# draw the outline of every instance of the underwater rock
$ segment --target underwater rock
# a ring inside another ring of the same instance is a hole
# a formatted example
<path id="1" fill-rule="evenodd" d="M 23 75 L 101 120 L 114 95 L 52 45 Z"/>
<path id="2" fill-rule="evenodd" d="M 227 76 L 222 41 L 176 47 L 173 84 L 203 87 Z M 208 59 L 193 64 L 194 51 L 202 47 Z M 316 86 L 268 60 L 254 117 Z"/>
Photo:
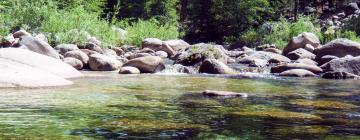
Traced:
<path id="1" fill-rule="evenodd" d="M 241 97 L 245 98 L 248 97 L 248 94 L 244 93 L 238 93 L 234 92 L 222 91 L 206 90 L 202 93 L 202 94 L 206 96 L 215 96 L 230 97 Z"/>
<path id="2" fill-rule="evenodd" d="M 119 129 L 132 132 L 147 132 L 152 131 L 171 130 L 175 130 L 192 129 L 205 130 L 210 128 L 206 125 L 196 124 L 180 123 L 170 122 L 162 120 L 163 121 L 157 120 L 145 120 L 135 119 L 131 119 L 123 118 L 125 119 L 120 119 L 115 121 L 104 123 L 103 127 L 111 130 L 115 130 Z"/>
<path id="3" fill-rule="evenodd" d="M 337 109 L 348 110 L 358 108 L 358 106 L 352 104 L 346 103 L 335 101 L 329 101 L 323 100 L 313 101 L 309 100 L 297 99 L 298 100 L 293 100 L 289 102 L 289 104 L 302 107 L 314 108 L 321 109 Z"/>
<path id="4" fill-rule="evenodd" d="M 236 112 L 231 113 L 228 115 L 240 116 L 259 117 L 269 118 L 287 120 L 311 120 L 316 121 L 321 120 L 323 119 L 319 116 L 310 114 L 295 112 L 287 111 L 279 109 L 270 109 L 268 110 L 262 110 L 258 111 L 256 110 L 252 111 Z"/>

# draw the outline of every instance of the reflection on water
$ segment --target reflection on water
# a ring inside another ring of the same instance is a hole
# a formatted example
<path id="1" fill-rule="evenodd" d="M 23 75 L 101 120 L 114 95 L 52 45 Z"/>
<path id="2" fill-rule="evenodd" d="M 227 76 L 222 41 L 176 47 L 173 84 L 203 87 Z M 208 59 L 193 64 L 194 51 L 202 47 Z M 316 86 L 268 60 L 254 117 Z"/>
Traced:
<path id="1" fill-rule="evenodd" d="M 360 118 L 359 105 L 360 98 L 359 81 L 348 80 L 344 81 L 329 81 L 318 79 L 259 78 L 255 79 L 234 79 L 214 77 L 206 77 L 179 75 L 151 75 L 129 76 L 119 75 L 115 73 L 86 73 L 88 77 L 75 80 L 76 84 L 72 86 L 55 88 L 23 90 L 9 89 L 2 89 L 0 96 L 0 138 L 39 139 L 182 139 L 188 138 L 201 139 L 297 139 L 360 139 Z M 213 98 L 205 97 L 200 94 L 205 89 L 212 90 L 220 90 L 249 93 L 249 98 Z"/>

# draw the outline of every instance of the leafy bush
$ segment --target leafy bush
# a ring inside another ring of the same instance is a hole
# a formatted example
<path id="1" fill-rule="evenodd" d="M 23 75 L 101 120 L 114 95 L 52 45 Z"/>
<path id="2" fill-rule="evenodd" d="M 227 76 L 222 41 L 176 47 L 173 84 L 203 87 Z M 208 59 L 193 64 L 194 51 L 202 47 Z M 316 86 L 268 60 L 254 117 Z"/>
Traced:
<path id="1" fill-rule="evenodd" d="M 290 22 L 284 18 L 280 18 L 280 20 L 276 22 L 273 22 L 269 23 L 271 27 L 272 28 L 268 31 L 263 30 L 265 29 L 260 29 L 259 33 L 260 32 L 263 33 L 264 37 L 262 41 L 265 45 L 267 43 L 270 44 L 274 44 L 280 48 L 281 48 L 285 47 L 288 42 L 292 37 L 297 36 L 303 32 L 310 32 L 314 33 L 321 39 L 322 39 L 322 35 L 320 25 L 317 24 L 316 20 L 310 17 L 300 16 L 299 16 L 297 21 L 295 22 Z"/>
<path id="2" fill-rule="evenodd" d="M 120 45 L 121 41 L 120 38 L 112 28 L 112 26 L 107 22 L 98 18 L 98 14 L 90 12 L 90 13 L 85 10 L 81 5 L 77 7 L 65 10 L 59 10 L 52 13 L 41 25 L 40 30 L 43 32 L 51 33 L 53 37 L 56 37 L 54 41 L 57 43 L 74 43 L 78 44 L 83 42 L 86 36 L 83 34 L 89 33 L 89 35 L 94 36 L 102 41 L 106 44 Z"/>
<path id="3" fill-rule="evenodd" d="M 359 34 L 360 36 L 360 17 L 356 17 L 358 18 L 354 18 L 349 21 L 346 26 L 346 29 L 352 31 L 356 32 L 358 36 Z"/>
<path id="4" fill-rule="evenodd" d="M 180 35 L 177 26 L 176 26 L 169 24 L 160 24 L 157 20 L 153 19 L 145 21 L 146 20 L 138 20 L 138 22 L 136 22 L 130 25 L 128 22 L 124 21 L 118 23 L 119 26 L 124 28 L 127 32 L 127 36 L 124 42 L 126 44 L 136 45 L 140 46 L 142 41 L 146 38 L 158 38 L 162 40 L 177 39 Z"/>
<path id="5" fill-rule="evenodd" d="M 7 30 L 18 27 L 24 28 L 30 30 L 30 32 L 42 32 L 51 34 L 49 39 L 53 44 L 62 43 L 83 43 L 84 39 L 80 37 L 84 32 L 88 32 L 90 35 L 94 36 L 104 42 L 105 46 L 107 44 L 119 45 L 121 41 L 118 36 L 116 32 L 113 30 L 111 25 L 107 21 L 99 19 L 99 12 L 93 12 L 86 7 L 76 3 L 71 5 L 66 6 L 61 4 L 61 1 L 45 0 L 29 0 L 25 1 L 19 0 L 10 1 L 5 2 L 6 9 L 0 9 L 4 12 L 0 14 L 0 18 L 1 17 L 7 21 L 3 21 L 3 26 L 6 26 L 5 30 Z M 78 2 L 80 1 L 68 0 L 71 1 Z M 74 33 L 75 30 L 80 33 Z M 5 32 L 0 29 L 1 33 Z M 97 0 L 91 0 L 94 1 L 99 1 Z"/>

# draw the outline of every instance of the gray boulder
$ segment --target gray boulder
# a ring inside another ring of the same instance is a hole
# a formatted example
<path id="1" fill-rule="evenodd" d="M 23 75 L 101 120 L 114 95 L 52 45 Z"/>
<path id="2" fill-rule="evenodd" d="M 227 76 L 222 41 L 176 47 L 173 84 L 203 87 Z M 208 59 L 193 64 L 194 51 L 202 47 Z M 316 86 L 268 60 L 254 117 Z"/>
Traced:
<path id="1" fill-rule="evenodd" d="M 28 50 L 23 49 L 9 48 L 0 49 L 0 87 L 32 87 L 30 88 L 40 87 L 63 86 L 72 84 L 72 82 L 65 79 L 66 78 L 75 78 L 80 77 L 83 75 L 72 67 L 68 65 L 60 60 L 33 52 Z"/>
<path id="2" fill-rule="evenodd" d="M 305 58 L 308 59 L 313 59 L 311 60 L 315 59 L 315 54 L 312 53 L 302 48 L 300 48 L 298 49 L 293 51 L 287 54 L 286 57 L 287 57 L 292 60 L 305 59 Z"/>
<path id="3" fill-rule="evenodd" d="M 280 73 L 279 75 L 281 76 L 296 77 L 313 77 L 317 75 L 312 72 L 304 69 L 290 69 L 292 70 L 288 70 Z"/>
<path id="4" fill-rule="evenodd" d="M 46 42 L 37 38 L 35 38 L 31 36 L 22 36 L 20 43 L 25 48 L 34 52 L 45 55 L 58 59 L 60 59 L 60 57 L 59 53 Z"/>
<path id="5" fill-rule="evenodd" d="M 56 50 L 62 55 L 66 55 L 64 54 L 70 51 L 79 50 L 78 46 L 74 44 L 59 44 L 61 45 L 57 45 L 55 48 L 55 50 Z"/>
<path id="6" fill-rule="evenodd" d="M 168 45 L 175 51 L 185 50 L 191 46 L 191 45 L 184 41 L 185 40 L 180 40 L 181 39 L 177 40 L 168 40 L 163 42 Z"/>
<path id="7" fill-rule="evenodd" d="M 119 69 L 121 66 L 121 62 L 115 59 L 98 53 L 99 54 L 94 54 L 90 55 L 89 60 L 89 65 L 91 70 L 98 71 L 113 71 Z"/>
<path id="8" fill-rule="evenodd" d="M 82 65 L 87 65 L 89 61 L 89 56 L 87 54 L 80 50 L 73 50 L 75 51 L 70 51 L 66 53 L 65 54 L 66 59 L 68 57 L 70 57 L 75 58 L 79 60 L 84 64 Z"/>
<path id="9" fill-rule="evenodd" d="M 82 62 L 79 60 L 75 58 L 69 57 L 65 58 L 64 57 L 63 61 L 73 67 L 78 70 L 81 70 L 83 67 L 84 66 Z"/>
<path id="10" fill-rule="evenodd" d="M 331 71 L 329 72 L 325 72 L 327 73 L 323 74 L 322 78 L 327 79 L 360 79 L 360 76 L 350 73 L 346 72 L 335 72 Z"/>
<path id="11" fill-rule="evenodd" d="M 126 67 L 122 67 L 119 72 L 119 74 L 140 74 L 140 70 L 139 69 L 135 67 L 125 66 Z"/>
<path id="12" fill-rule="evenodd" d="M 144 39 L 144 41 L 142 43 L 142 48 L 147 48 L 151 49 L 155 51 L 163 51 L 167 53 L 168 53 L 169 56 L 171 56 L 175 55 L 176 52 L 174 50 L 169 44 L 165 43 L 159 39 L 153 38 L 146 38 L 148 39 Z"/>
<path id="13" fill-rule="evenodd" d="M 323 70 L 319 67 L 314 65 L 310 65 L 301 63 L 290 63 L 286 64 L 282 64 L 271 68 L 271 73 L 281 73 L 288 70 L 297 69 L 304 69 L 312 72 L 316 74 L 323 72 Z"/>
<path id="14" fill-rule="evenodd" d="M 215 59 L 206 59 L 200 66 L 199 71 L 200 73 L 217 74 L 236 74 L 237 72 L 229 67 L 225 64 L 220 61 L 219 61 Z"/>
<path id="15" fill-rule="evenodd" d="M 165 67 L 163 59 L 157 56 L 144 56 L 146 57 L 141 57 L 130 60 L 126 63 L 123 66 L 123 67 L 128 66 L 135 67 L 139 69 L 141 73 L 155 73 L 163 70 Z"/>
<path id="16" fill-rule="evenodd" d="M 294 37 L 289 41 L 288 45 L 284 48 L 283 53 L 283 55 L 286 55 L 291 52 L 300 48 L 305 48 L 307 44 L 309 44 L 313 46 L 315 48 L 317 48 L 321 46 L 320 44 L 320 40 L 319 39 L 315 34 L 311 33 L 303 32 L 305 33 L 303 33 L 296 37 Z"/>
<path id="17" fill-rule="evenodd" d="M 346 56 L 346 55 L 359 56 L 360 54 L 360 43 L 355 42 L 347 39 L 336 39 L 326 44 L 322 47 L 317 49 L 316 51 L 317 53 L 316 57 L 316 61 L 320 62 L 319 61 L 323 56 L 330 55 L 335 56 L 340 58 Z"/>
<path id="18" fill-rule="evenodd" d="M 345 57 L 332 60 L 326 64 L 325 64 L 322 66 L 325 72 L 331 71 L 336 72 L 344 72 L 351 73 L 356 75 L 360 75 L 360 56 L 358 57 Z"/>

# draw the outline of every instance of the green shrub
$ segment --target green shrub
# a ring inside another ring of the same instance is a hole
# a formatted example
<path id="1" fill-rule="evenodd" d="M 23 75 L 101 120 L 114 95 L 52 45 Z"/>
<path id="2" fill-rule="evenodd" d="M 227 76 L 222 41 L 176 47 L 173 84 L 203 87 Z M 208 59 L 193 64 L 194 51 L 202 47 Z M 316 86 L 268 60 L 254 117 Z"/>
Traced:
<path id="1" fill-rule="evenodd" d="M 177 39 L 180 35 L 178 31 L 178 27 L 175 26 L 170 24 L 160 24 L 157 20 L 153 19 L 145 21 L 146 20 L 140 20 L 130 25 L 129 23 L 125 21 L 118 23 L 119 26 L 124 28 L 127 32 L 127 36 L 124 42 L 125 44 L 136 45 L 140 46 L 142 41 L 146 38 L 158 38 L 162 40 Z"/>
<path id="2" fill-rule="evenodd" d="M 54 39 L 55 43 L 77 43 L 75 44 L 83 43 L 86 38 L 84 34 L 89 33 L 89 35 L 93 36 L 105 43 L 105 45 L 109 44 L 116 45 L 120 45 L 121 41 L 120 38 L 112 28 L 112 26 L 107 22 L 98 18 L 98 14 L 86 11 L 81 5 L 77 7 L 65 10 L 59 10 L 52 13 L 43 23 L 40 28 L 41 32 L 51 33 L 53 37 L 57 37 Z"/>
<path id="3" fill-rule="evenodd" d="M 89 7 L 82 6 L 82 4 L 74 4 L 66 6 L 58 4 L 65 0 L 60 1 L 48 0 L 28 0 L 24 1 L 20 0 L 15 0 L 13 1 L 7 1 L 6 5 L 3 4 L 4 9 L 0 9 L 2 12 L 0 15 L 1 19 L 5 19 L 0 26 L 0 27 L 5 26 L 6 28 L 0 29 L 0 33 L 6 33 L 2 30 L 8 30 L 16 27 L 20 27 L 35 33 L 41 32 L 50 34 L 49 39 L 53 45 L 60 43 L 77 43 L 75 44 L 83 43 L 84 39 L 81 35 L 86 32 L 102 41 L 105 47 L 108 44 L 119 45 L 121 41 L 117 33 L 113 30 L 111 25 L 107 21 L 99 19 L 99 12 L 89 10 Z M 91 0 L 95 2 L 100 0 Z M 79 32 L 77 34 L 73 31 Z M 77 2 L 73 0 L 71 1 Z"/>
<path id="4" fill-rule="evenodd" d="M 317 21 L 310 17 L 303 16 L 299 16 L 296 22 L 290 22 L 284 18 L 281 18 L 279 21 L 270 23 L 271 27 L 272 27 L 270 31 L 264 31 L 263 29 L 258 32 L 261 32 L 264 36 L 262 42 L 264 44 L 274 44 L 280 48 L 281 48 L 285 47 L 288 42 L 292 37 L 297 36 L 303 32 L 310 32 L 314 33 L 321 39 L 322 39 L 322 35 L 320 25 L 317 24 Z"/>
<path id="5" fill-rule="evenodd" d="M 360 36 L 360 17 L 356 17 L 358 18 L 354 18 L 349 21 L 346 25 L 346 29 L 352 31 L 356 32 L 358 36 L 359 34 Z"/>

